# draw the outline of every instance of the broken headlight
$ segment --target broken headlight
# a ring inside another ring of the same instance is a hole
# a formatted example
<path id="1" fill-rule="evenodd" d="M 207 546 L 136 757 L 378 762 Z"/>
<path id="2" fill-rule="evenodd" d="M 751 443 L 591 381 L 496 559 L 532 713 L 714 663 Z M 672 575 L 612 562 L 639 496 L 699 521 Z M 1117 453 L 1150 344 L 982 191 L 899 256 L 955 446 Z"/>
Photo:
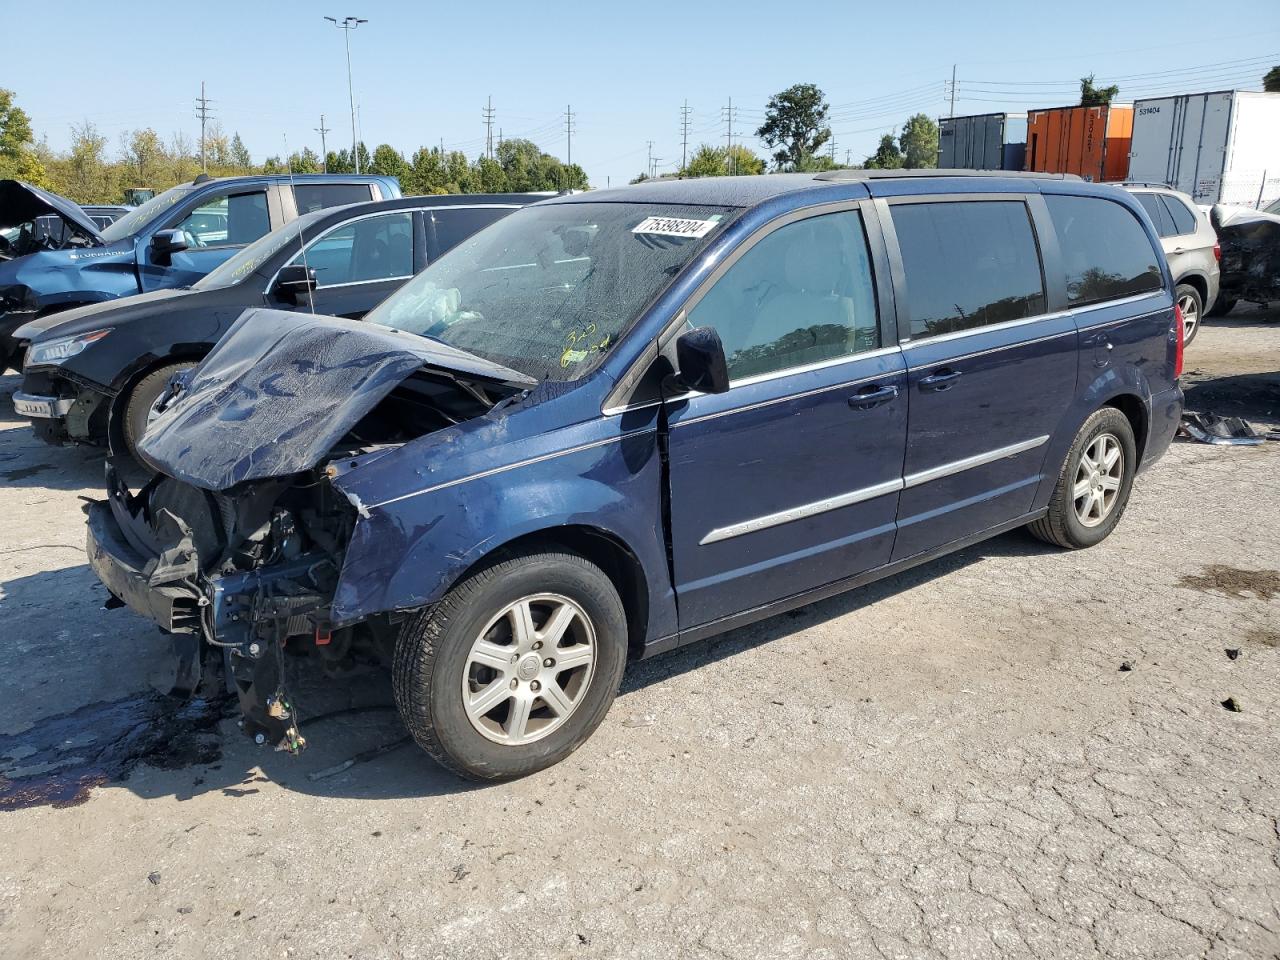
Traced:
<path id="1" fill-rule="evenodd" d="M 92 343 L 102 339 L 112 331 L 110 327 L 81 334 L 57 338 L 42 342 L 33 343 L 29 349 L 26 361 L 26 366 L 57 364 L 80 353 Z"/>

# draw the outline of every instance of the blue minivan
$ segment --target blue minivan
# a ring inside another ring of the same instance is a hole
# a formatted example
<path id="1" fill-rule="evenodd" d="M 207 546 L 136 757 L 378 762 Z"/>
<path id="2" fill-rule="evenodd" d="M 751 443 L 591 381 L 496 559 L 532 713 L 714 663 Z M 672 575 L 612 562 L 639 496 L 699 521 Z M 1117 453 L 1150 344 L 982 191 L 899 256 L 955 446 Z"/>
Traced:
<path id="1" fill-rule="evenodd" d="M 520 210 L 465 241 L 358 322 L 261 309 L 245 313 L 205 359 L 161 399 L 140 448 L 162 472 L 135 493 L 109 467 L 107 499 L 88 508 L 89 561 L 112 595 L 174 635 L 177 688 L 195 690 L 220 674 L 239 695 L 252 731 L 289 750 L 300 747 L 281 646 L 331 662 L 376 656 L 391 666 L 398 709 L 417 742 L 445 766 L 473 778 L 517 777 L 564 759 L 607 714 L 626 664 L 874 580 L 1018 526 L 1065 549 L 1097 545 L 1121 520 L 1136 474 L 1164 454 L 1181 417 L 1182 326 L 1158 238 L 1140 205 L 1122 190 L 1072 179 L 970 171 L 839 171 L 826 173 L 658 182 L 552 199 Z"/>
<path id="2" fill-rule="evenodd" d="M 106 225 L 69 201 L 19 181 L 0 180 L 0 225 L 28 227 L 13 241 L 0 245 L 0 373 L 8 366 L 20 369 L 21 359 L 13 332 L 22 324 L 50 313 L 140 293 L 191 285 L 248 244 L 310 210 L 349 203 L 398 198 L 402 193 L 395 177 L 336 175 L 266 175 L 222 178 L 198 177 L 192 182 L 174 186 Z M 38 229 L 53 217 L 63 222 L 63 230 Z"/>

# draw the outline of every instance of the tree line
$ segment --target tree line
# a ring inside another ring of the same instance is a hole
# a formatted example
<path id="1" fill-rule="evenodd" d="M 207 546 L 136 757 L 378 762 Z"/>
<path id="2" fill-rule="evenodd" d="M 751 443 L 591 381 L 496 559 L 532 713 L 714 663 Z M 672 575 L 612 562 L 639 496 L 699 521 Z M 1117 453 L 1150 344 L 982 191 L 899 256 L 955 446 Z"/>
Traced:
<path id="1" fill-rule="evenodd" d="M 122 133 L 114 151 L 98 128 L 89 121 L 72 125 L 69 149 L 55 152 L 43 138 L 36 141 L 28 115 L 15 102 L 13 92 L 0 88 L 0 179 L 19 179 L 82 203 L 120 203 L 127 188 L 148 188 L 158 191 L 194 179 L 206 167 L 211 176 L 293 173 L 353 173 L 357 154 L 361 172 L 397 176 L 405 195 L 554 191 L 589 188 L 586 172 L 578 164 L 566 164 L 526 139 L 508 139 L 497 145 L 493 155 L 469 159 L 464 152 L 422 146 L 407 156 L 386 143 L 370 150 L 359 142 L 354 153 L 349 149 L 330 151 L 323 158 L 308 146 L 287 156 L 275 155 L 256 165 L 238 132 L 228 136 L 216 121 L 206 127 L 203 164 L 199 144 L 180 132 L 165 140 L 149 127 Z"/>

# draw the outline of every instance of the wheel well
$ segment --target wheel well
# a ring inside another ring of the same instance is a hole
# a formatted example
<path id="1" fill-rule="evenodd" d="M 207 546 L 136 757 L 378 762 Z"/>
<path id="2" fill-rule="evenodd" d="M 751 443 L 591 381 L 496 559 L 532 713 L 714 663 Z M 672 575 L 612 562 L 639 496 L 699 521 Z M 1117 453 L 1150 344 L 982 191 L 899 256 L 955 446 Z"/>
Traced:
<path id="1" fill-rule="evenodd" d="M 1208 285 L 1204 278 L 1194 274 L 1181 277 L 1175 282 L 1175 286 L 1182 284 L 1193 286 L 1200 295 L 1202 305 L 1208 300 Z"/>
<path id="2" fill-rule="evenodd" d="M 566 525 L 524 535 L 506 543 L 473 565 L 456 579 L 455 583 L 463 581 L 477 569 L 504 555 L 531 553 L 551 547 L 577 554 L 598 566 L 610 578 L 622 601 L 628 621 L 628 651 L 631 658 L 637 658 L 642 650 L 647 629 L 649 612 L 648 590 L 642 566 L 632 551 L 618 538 L 598 528 L 582 525 Z"/>
<path id="3" fill-rule="evenodd" d="M 1105 405 L 1116 409 L 1123 413 L 1130 424 L 1134 434 L 1139 464 L 1141 463 L 1145 449 L 1148 429 L 1146 408 L 1141 399 L 1136 395 L 1128 394 L 1114 397 Z"/>

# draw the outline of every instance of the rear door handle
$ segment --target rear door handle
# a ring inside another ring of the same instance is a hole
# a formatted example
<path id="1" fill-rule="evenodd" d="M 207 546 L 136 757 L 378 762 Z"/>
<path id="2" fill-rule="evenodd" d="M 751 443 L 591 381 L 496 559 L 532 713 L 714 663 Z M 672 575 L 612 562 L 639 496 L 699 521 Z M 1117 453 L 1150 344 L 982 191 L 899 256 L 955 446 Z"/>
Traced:
<path id="1" fill-rule="evenodd" d="M 919 385 L 922 390 L 928 392 L 940 392 L 949 389 L 961 375 L 962 371 L 954 370 L 947 368 L 942 368 L 936 372 L 920 380 Z"/>
<path id="2" fill-rule="evenodd" d="M 871 385 L 864 388 L 847 400 L 851 408 L 864 410 L 873 408 L 894 399 L 898 396 L 898 387 L 890 385 L 882 386 Z"/>

